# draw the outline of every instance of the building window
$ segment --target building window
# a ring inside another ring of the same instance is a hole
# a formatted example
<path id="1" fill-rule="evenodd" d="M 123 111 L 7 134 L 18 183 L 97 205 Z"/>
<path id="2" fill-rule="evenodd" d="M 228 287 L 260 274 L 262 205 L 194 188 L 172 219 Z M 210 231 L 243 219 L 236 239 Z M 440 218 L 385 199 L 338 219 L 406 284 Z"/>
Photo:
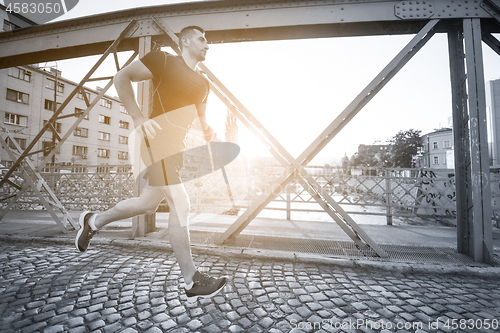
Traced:
<path id="1" fill-rule="evenodd" d="M 83 95 L 79 90 L 76 95 L 77 97 L 78 98 L 83 100 L 84 99 Z M 85 92 L 86 95 L 88 100 L 90 100 L 90 94 L 89 92 Z"/>
<path id="2" fill-rule="evenodd" d="M 438 142 L 433 142 L 433 149 L 438 149 Z"/>
<path id="3" fill-rule="evenodd" d="M 84 146 L 78 146 L 74 145 L 73 148 L 73 155 L 84 156 L 86 159 L 88 148 Z"/>
<path id="4" fill-rule="evenodd" d="M 55 128 L 57 133 L 61 133 L 62 131 L 62 124 L 60 122 L 56 122 L 56 124 Z M 44 120 L 44 127 L 48 122 L 48 120 Z"/>
<path id="5" fill-rule="evenodd" d="M 10 113 L 5 112 L 4 122 L 5 124 L 9 124 L 23 126 L 27 126 L 27 123 L 28 117 Z"/>
<path id="6" fill-rule="evenodd" d="M 97 167 L 96 170 L 98 173 L 109 173 L 109 167 L 105 167 L 101 166 L 99 167 Z"/>
<path id="7" fill-rule="evenodd" d="M 74 136 L 83 137 L 88 138 L 88 129 L 86 128 L 77 127 L 74 132 Z"/>
<path id="8" fill-rule="evenodd" d="M 439 164 L 439 157 L 438 156 L 434 156 L 433 159 L 434 163 L 432 164 L 437 165 Z"/>
<path id="9" fill-rule="evenodd" d="M 46 110 L 55 111 L 54 105 L 55 105 L 54 101 L 52 100 L 45 99 L 45 101 L 44 106 Z M 61 103 L 57 103 L 57 107 L 58 109 L 61 105 Z"/>
<path id="10" fill-rule="evenodd" d="M 106 149 L 104 149 L 98 148 L 98 157 L 109 158 L 110 156 L 109 157 L 110 153 L 110 150 Z"/>
<path id="11" fill-rule="evenodd" d="M 110 141 L 110 133 L 102 132 L 98 132 L 98 139 L 104 141 Z"/>
<path id="12" fill-rule="evenodd" d="M 124 152 L 120 151 L 118 153 L 118 159 L 125 160 L 129 159 L 128 158 L 128 152 Z"/>
<path id="13" fill-rule="evenodd" d="M 55 144 L 51 141 L 43 141 L 42 144 L 42 148 L 44 151 L 44 156 L 48 156 L 53 149 L 54 147 L 55 149 Z M 60 152 L 60 148 L 58 148 L 56 152 L 56 154 L 59 154 Z"/>
<path id="14" fill-rule="evenodd" d="M 101 115 L 99 115 L 99 122 L 101 123 L 108 124 L 108 126 L 111 122 L 111 118 L 107 116 Z"/>
<path id="15" fill-rule="evenodd" d="M 111 109 L 112 107 L 112 101 L 104 98 L 103 97 L 100 101 L 100 105 L 107 108 Z"/>
<path id="16" fill-rule="evenodd" d="M 80 114 L 84 112 L 85 110 L 78 108 L 75 107 L 75 117 L 77 117 L 77 119 L 80 115 Z M 84 118 L 85 120 L 89 120 L 89 114 L 87 114 Z"/>
<path id="17" fill-rule="evenodd" d="M 18 138 L 14 138 L 14 139 L 20 147 L 22 150 L 26 149 L 26 139 Z M 8 143 L 9 148 L 13 149 L 17 149 L 14 143 L 10 138 L 11 137 L 7 137 L 6 140 L 7 145 Z"/>
<path id="18" fill-rule="evenodd" d="M 42 144 L 42 149 L 44 150 L 43 154 L 45 155 L 43 156 L 48 156 L 51 150 L 52 149 L 47 149 L 53 147 L 53 143 L 49 141 L 43 141 Z"/>
<path id="19" fill-rule="evenodd" d="M 47 78 L 47 86 L 45 86 L 49 89 L 54 90 L 55 84 L 55 80 L 54 80 Z M 62 93 L 64 92 L 64 84 L 60 82 L 58 82 L 58 87 L 57 92 Z"/>
<path id="20" fill-rule="evenodd" d="M 119 143 L 122 144 L 128 144 L 128 137 L 124 136 L 121 136 L 120 134 L 119 139 Z"/>
<path id="21" fill-rule="evenodd" d="M 10 68 L 9 75 L 9 76 L 13 77 L 29 82 L 31 82 L 31 72 L 24 69 L 23 68 L 13 67 L 14 68 Z"/>
<path id="22" fill-rule="evenodd" d="M 120 105 L 120 112 L 126 114 L 130 114 L 128 112 L 123 105 Z"/>
<path id="23" fill-rule="evenodd" d="M 20 27 L 13 23 L 4 19 L 3 22 L 3 30 L 6 31 L 11 31 L 20 28 Z"/>
<path id="24" fill-rule="evenodd" d="M 119 127 L 123 129 L 128 129 L 129 127 L 129 123 L 125 121 L 120 120 L 119 123 Z"/>
<path id="25" fill-rule="evenodd" d="M 450 141 L 446 140 L 445 142 L 444 140 L 444 148 L 447 149 L 451 148 L 451 146 Z"/>
<path id="26" fill-rule="evenodd" d="M 9 100 L 25 104 L 29 104 L 29 95 L 25 93 L 19 92 L 11 89 L 7 89 L 7 100 Z"/>

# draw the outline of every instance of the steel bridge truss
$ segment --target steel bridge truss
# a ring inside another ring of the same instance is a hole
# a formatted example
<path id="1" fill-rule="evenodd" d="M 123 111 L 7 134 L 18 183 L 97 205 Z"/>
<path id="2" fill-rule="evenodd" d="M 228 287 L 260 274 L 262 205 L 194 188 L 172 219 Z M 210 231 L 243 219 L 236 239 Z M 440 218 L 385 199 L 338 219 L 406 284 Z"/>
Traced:
<path id="1" fill-rule="evenodd" d="M 499 31 L 500 0 L 478 1 L 402 1 L 360 0 L 346 4 L 342 1 L 272 1 L 266 2 L 237 1 L 215 1 L 162 7 L 168 13 L 163 15 L 153 14 L 155 8 L 131 12 L 126 11 L 118 13 L 110 25 L 121 31 L 117 39 L 110 41 L 103 34 L 89 36 L 90 31 L 110 30 L 99 22 L 80 27 L 87 30 L 86 43 L 95 46 L 82 52 L 83 43 L 66 40 L 70 33 L 63 23 L 58 24 L 68 49 L 81 55 L 98 54 L 105 44 L 109 45 L 100 60 L 70 95 L 69 100 L 89 81 L 109 79 L 108 84 L 92 102 L 86 99 L 87 107 L 64 137 L 57 136 L 58 142 L 39 168 L 44 166 L 57 149 L 67 138 L 112 84 L 112 77 L 91 79 L 92 74 L 107 56 L 113 52 L 118 71 L 117 51 L 132 49 L 136 51 L 124 66 L 130 63 L 137 55 L 142 55 L 150 51 L 153 37 L 167 44 L 178 53 L 176 32 L 186 25 L 195 24 L 205 26 L 209 40 L 222 42 L 319 37 L 415 33 L 414 37 L 368 85 L 298 157 L 294 158 L 205 65 L 201 64 L 200 68 L 210 81 L 214 92 L 246 127 L 269 148 L 270 152 L 287 170 L 271 187 L 273 192 L 261 196 L 236 220 L 218 240 L 216 244 L 224 244 L 229 238 L 237 235 L 274 199 L 295 179 L 304 188 L 360 248 L 371 248 L 381 257 L 388 256 L 307 172 L 304 168 L 394 76 L 398 73 L 435 33 L 446 32 L 448 36 L 452 91 L 457 195 L 457 227 L 458 252 L 470 255 L 476 261 L 492 263 L 491 196 L 489 185 L 489 169 L 484 78 L 481 45 L 482 40 L 500 55 L 500 42 L 491 34 Z M 32 53 L 36 59 L 53 60 L 65 58 L 50 46 L 46 49 L 29 51 L 23 46 L 17 51 L 0 51 L 0 68 L 24 64 L 25 59 Z M 47 129 L 55 132 L 53 125 L 57 119 L 74 115 L 59 116 L 69 101 L 67 99 L 61 106 L 0 182 L 0 186 L 10 182 L 9 177 L 32 154 L 31 150 Z M 139 88 L 139 101 L 145 113 L 149 108 L 150 84 L 146 83 Z M 25 38 L 47 38 L 49 27 L 34 28 L 33 35 L 26 34 Z M 3 44 L 10 45 L 15 38 L 6 37 Z M 124 17 L 137 16 L 124 25 Z M 329 18 L 325 17 L 325 9 L 331 10 Z M 274 21 L 268 13 L 277 13 Z M 102 19 L 112 19 L 107 13 Z M 232 18 L 225 21 L 221 17 Z"/>
<path id="2" fill-rule="evenodd" d="M 7 184 L 15 188 L 17 193 L 1 198 L 0 202 L 10 201 L 0 212 L 0 220 L 3 219 L 15 202 L 25 194 L 27 190 L 32 190 L 63 231 L 67 232 L 79 228 L 79 224 L 75 223 L 63 205 L 59 202 L 47 183 L 39 173 L 44 168 L 61 146 L 104 95 L 113 83 L 111 77 L 102 77 L 92 78 L 92 76 L 108 56 L 113 53 L 117 70 L 120 70 L 117 54 L 117 47 L 124 38 L 131 35 L 139 28 L 134 22 L 129 25 L 112 44 L 93 67 L 54 113 L 27 147 L 23 151 L 6 128 L 2 128 L 2 145 L 14 163 L 4 175 L 0 181 L 0 188 Z M 87 82 L 108 80 L 107 86 L 90 102 L 83 86 Z M 63 114 L 64 109 L 77 94 L 81 92 L 87 107 L 83 112 L 77 113 Z M 56 121 L 69 117 L 78 117 L 70 128 L 61 138 L 55 127 Z M 57 141 L 56 145 L 47 147 L 41 150 L 33 150 L 36 145 L 47 131 L 51 131 Z M 36 168 L 29 156 L 48 152 L 40 164 Z M 20 171 L 25 184 L 18 184 L 13 180 L 15 171 Z M 54 211 L 54 207 L 60 210 L 63 216 L 62 221 Z M 129 59 L 124 66 L 129 65 L 137 55 L 137 51 Z M 6 143 L 7 137 L 16 146 L 12 149 Z"/>

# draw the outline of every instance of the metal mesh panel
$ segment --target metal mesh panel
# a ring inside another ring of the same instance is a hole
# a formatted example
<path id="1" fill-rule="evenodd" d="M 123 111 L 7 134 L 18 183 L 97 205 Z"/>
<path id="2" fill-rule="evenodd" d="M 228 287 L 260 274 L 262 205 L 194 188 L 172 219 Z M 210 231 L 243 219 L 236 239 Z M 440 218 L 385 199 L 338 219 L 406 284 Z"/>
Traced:
<path id="1" fill-rule="evenodd" d="M 256 235 L 241 234 L 231 238 L 225 243 L 225 246 L 239 248 L 269 250 L 290 252 L 315 254 L 334 257 L 343 257 L 357 259 L 368 258 L 372 260 L 381 260 L 374 251 L 369 248 L 359 249 L 354 242 L 348 241 L 290 238 L 264 236 Z M 383 261 L 418 263 L 432 263 L 436 264 L 445 263 L 451 263 L 459 265 L 478 266 L 484 266 L 484 264 L 475 263 L 472 258 L 462 254 L 457 253 L 453 248 L 420 247 L 401 245 L 379 245 L 388 254 L 389 258 Z M 191 231 L 191 240 L 193 244 L 213 245 L 217 239 L 221 236 L 221 233 Z M 500 259 L 498 253 L 495 256 L 495 265 L 500 267 Z"/>

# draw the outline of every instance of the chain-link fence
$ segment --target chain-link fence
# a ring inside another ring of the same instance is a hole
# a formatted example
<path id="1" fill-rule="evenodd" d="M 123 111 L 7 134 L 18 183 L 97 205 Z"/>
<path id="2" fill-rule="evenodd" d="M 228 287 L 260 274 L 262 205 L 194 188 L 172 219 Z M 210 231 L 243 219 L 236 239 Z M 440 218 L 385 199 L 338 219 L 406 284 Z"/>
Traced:
<path id="1" fill-rule="evenodd" d="M 388 225 L 394 216 L 416 217 L 414 216 L 456 219 L 455 179 L 453 170 L 410 169 L 348 169 L 310 166 L 305 169 L 314 178 L 324 191 L 330 195 L 350 214 L 375 215 L 386 216 Z M 226 178 L 221 169 L 201 177 L 196 177 L 197 165 L 188 163 L 181 172 L 191 201 L 192 209 L 197 212 L 223 213 L 233 208 L 246 209 L 258 196 L 270 194 L 275 188 L 275 181 L 285 172 L 285 168 L 280 166 L 262 166 L 230 165 L 225 168 Z M 134 181 L 130 166 L 68 166 L 48 167 L 42 174 L 63 205 L 70 210 L 106 210 L 122 200 L 133 196 Z M 293 217 L 294 212 L 324 212 L 306 190 L 297 181 L 291 181 L 265 209 L 285 211 L 288 219 Z M 24 196 L 17 200 L 14 209 L 41 209 L 41 205 L 35 195 L 29 191 Z M 2 196 L 6 198 L 15 191 L 11 184 L 1 188 Z M 23 181 L 18 173 L 17 177 L 19 185 Z M 498 215 L 494 205 L 494 216 Z M 3 200 L 4 207 L 9 200 Z M 496 191 L 492 191 L 495 200 Z"/>

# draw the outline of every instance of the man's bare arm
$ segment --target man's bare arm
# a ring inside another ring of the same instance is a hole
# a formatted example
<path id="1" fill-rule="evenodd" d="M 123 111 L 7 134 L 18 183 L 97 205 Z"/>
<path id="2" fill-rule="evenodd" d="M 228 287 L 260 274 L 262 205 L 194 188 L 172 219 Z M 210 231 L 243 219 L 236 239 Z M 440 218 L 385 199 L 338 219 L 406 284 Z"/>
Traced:
<path id="1" fill-rule="evenodd" d="M 205 116 L 207 104 L 206 103 L 202 103 L 197 106 L 198 115 L 199 117 L 201 126 L 205 136 L 206 141 L 210 141 L 213 139 L 215 139 L 216 135 L 214 131 L 208 124 L 206 120 L 206 114 Z"/>
<path id="2" fill-rule="evenodd" d="M 154 78 L 152 74 L 146 66 L 141 61 L 137 60 L 120 70 L 114 77 L 114 84 L 121 102 L 132 118 L 134 123 L 135 128 L 144 125 L 144 132 L 149 137 L 155 137 L 155 127 L 160 128 L 154 121 L 150 121 L 148 117 L 142 113 L 141 109 L 137 103 L 135 94 L 132 86 L 132 82 L 138 82 Z"/>

